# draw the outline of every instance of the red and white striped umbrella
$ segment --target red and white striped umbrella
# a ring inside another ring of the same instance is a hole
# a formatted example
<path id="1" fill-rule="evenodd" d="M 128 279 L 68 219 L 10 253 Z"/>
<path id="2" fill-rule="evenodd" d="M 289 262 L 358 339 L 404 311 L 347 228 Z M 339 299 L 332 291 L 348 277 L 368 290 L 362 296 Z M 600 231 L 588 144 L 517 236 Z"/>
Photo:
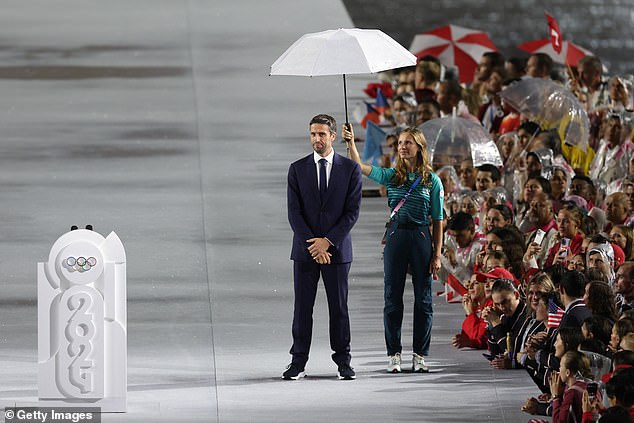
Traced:
<path id="1" fill-rule="evenodd" d="M 569 41 L 565 40 L 562 43 L 561 53 L 558 54 L 553 48 L 550 38 L 545 38 L 524 43 L 518 46 L 518 48 L 531 54 L 538 53 L 544 53 L 549 55 L 554 61 L 565 65 L 576 66 L 581 58 L 589 55 L 593 55 L 593 53 Z"/>
<path id="2" fill-rule="evenodd" d="M 454 66 L 458 68 L 460 82 L 469 82 L 473 81 L 474 74 L 483 53 L 497 50 L 486 33 L 478 30 L 452 25 L 447 25 L 415 36 L 409 50 L 419 58 L 428 55 L 436 56 L 444 66 Z"/>

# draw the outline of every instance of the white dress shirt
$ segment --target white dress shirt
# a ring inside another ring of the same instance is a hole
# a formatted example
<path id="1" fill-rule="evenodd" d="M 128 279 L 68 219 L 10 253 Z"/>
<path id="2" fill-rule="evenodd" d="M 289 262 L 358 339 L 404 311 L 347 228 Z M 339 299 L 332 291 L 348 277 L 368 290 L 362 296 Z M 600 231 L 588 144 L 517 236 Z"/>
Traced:
<path id="1" fill-rule="evenodd" d="M 327 156 L 323 157 L 317 153 L 313 151 L 313 157 L 315 162 L 317 174 L 318 183 L 318 187 L 322 186 L 321 185 L 321 181 L 319 180 L 320 176 L 320 166 L 319 160 L 323 158 L 327 160 L 326 167 L 326 186 L 327 188 L 330 178 L 330 174 L 332 169 L 332 165 L 334 156 L 334 149 L 331 149 L 331 152 Z"/>

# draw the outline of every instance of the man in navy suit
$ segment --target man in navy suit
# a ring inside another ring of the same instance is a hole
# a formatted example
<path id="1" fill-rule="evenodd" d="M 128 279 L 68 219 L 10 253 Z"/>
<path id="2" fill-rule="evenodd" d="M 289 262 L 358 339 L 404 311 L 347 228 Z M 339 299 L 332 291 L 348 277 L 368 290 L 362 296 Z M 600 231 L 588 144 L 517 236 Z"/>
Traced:
<path id="1" fill-rule="evenodd" d="M 358 218 L 361 199 L 361 172 L 358 164 L 334 152 L 333 143 L 336 137 L 336 120 L 330 116 L 322 114 L 313 117 L 310 123 L 310 137 L 313 153 L 291 164 L 289 169 L 287 197 L 288 217 L 293 233 L 291 257 L 293 261 L 295 298 L 292 330 L 293 344 L 291 348 L 292 360 L 283 375 L 283 379 L 295 380 L 305 376 L 305 366 L 308 359 L 312 335 L 313 309 L 320 275 L 323 280 L 328 301 L 330 342 L 333 351 L 332 358 L 338 367 L 338 378 L 347 380 L 354 379 L 356 375 L 350 365 L 350 328 L 347 305 L 348 289 L 348 274 L 352 258 L 351 230 Z"/>

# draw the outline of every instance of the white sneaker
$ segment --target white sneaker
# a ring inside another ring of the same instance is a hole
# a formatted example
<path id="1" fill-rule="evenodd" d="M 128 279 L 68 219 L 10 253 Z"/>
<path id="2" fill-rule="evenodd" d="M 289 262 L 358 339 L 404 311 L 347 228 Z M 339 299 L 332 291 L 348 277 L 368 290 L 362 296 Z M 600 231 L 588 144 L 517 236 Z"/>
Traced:
<path id="1" fill-rule="evenodd" d="M 429 372 L 429 369 L 425 362 L 424 357 L 415 353 L 413 353 L 412 363 L 412 371 L 416 373 L 425 373 Z"/>
<path id="2" fill-rule="evenodd" d="M 400 373 L 401 371 L 401 355 L 400 353 L 396 353 L 395 355 L 389 357 L 389 360 L 387 368 L 387 372 L 392 373 Z"/>

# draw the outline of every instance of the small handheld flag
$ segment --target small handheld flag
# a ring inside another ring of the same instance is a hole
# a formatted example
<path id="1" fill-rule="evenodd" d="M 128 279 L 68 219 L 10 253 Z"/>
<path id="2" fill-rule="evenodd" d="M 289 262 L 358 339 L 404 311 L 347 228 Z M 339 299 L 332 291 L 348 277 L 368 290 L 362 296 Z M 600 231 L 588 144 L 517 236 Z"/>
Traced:
<path id="1" fill-rule="evenodd" d="M 362 161 L 377 166 L 379 165 L 382 154 L 381 143 L 385 140 L 386 132 L 373 122 L 371 120 L 367 122 L 365 143 L 362 157 L 361 158 Z"/>
<path id="2" fill-rule="evenodd" d="M 552 299 L 549 299 L 548 308 L 548 317 L 547 326 L 550 328 L 555 328 L 559 327 L 562 318 L 564 314 L 564 310 L 557 305 Z"/>

